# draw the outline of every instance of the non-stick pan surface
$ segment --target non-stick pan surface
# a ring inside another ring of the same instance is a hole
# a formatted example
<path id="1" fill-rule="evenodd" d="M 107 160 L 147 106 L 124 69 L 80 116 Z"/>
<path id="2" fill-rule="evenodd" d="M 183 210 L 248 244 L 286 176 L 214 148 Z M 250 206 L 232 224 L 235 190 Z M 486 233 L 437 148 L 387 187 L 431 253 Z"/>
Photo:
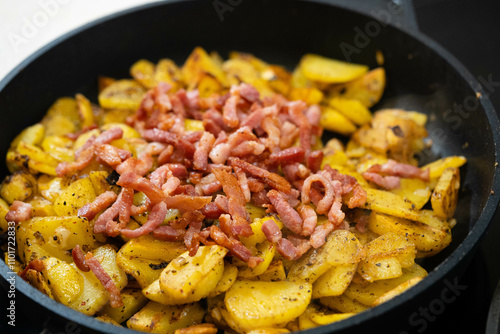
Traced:
<path id="1" fill-rule="evenodd" d="M 500 134 L 499 122 L 487 95 L 473 77 L 454 58 L 435 43 L 421 34 L 381 23 L 370 17 L 321 1 L 267 1 L 263 0 L 241 1 L 221 1 L 232 8 L 220 14 L 212 1 L 198 0 L 160 3 L 122 12 L 80 28 L 45 47 L 20 65 L 0 83 L 0 113 L 10 120 L 0 123 L 0 156 L 5 156 L 9 143 L 20 130 L 40 120 L 49 106 L 59 97 L 83 93 L 95 102 L 97 95 L 97 76 L 127 77 L 130 65 L 141 57 L 154 61 L 167 56 L 181 64 L 195 46 L 217 51 L 225 57 L 230 50 L 250 52 L 272 63 L 283 64 L 292 70 L 302 55 L 309 52 L 377 67 L 375 54 L 378 49 L 384 54 L 388 85 L 383 99 L 375 108 L 394 107 L 421 111 L 430 115 L 428 129 L 434 145 L 420 157 L 425 162 L 446 155 L 465 155 L 469 161 L 462 171 L 462 189 L 456 216 L 458 222 L 453 231 L 453 243 L 440 254 L 422 263 L 431 274 L 414 288 L 387 303 L 341 322 L 309 330 L 315 333 L 364 331 L 382 328 L 387 332 L 411 332 L 419 329 L 415 312 L 442 299 L 444 289 L 460 289 L 456 282 L 488 225 L 497 206 L 500 195 L 499 173 L 496 164 L 499 156 Z M 127 333 L 132 331 L 102 323 L 53 301 L 18 278 L 16 282 L 18 313 L 27 309 L 34 322 L 53 324 L 67 331 L 77 329 L 108 332 Z M 4 279 L 11 277 L 5 264 L 0 262 L 0 273 Z M 0 174 L 6 176 L 7 170 L 2 166 Z"/>

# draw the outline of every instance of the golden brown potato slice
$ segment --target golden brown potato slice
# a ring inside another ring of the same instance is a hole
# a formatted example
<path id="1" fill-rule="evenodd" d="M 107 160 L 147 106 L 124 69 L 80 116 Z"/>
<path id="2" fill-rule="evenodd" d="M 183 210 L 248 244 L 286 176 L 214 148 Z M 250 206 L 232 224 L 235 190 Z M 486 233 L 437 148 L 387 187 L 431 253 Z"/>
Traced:
<path id="1" fill-rule="evenodd" d="M 121 80 L 117 80 L 103 90 L 98 97 L 99 103 L 102 108 L 109 109 L 122 109 L 135 110 L 139 108 L 146 91 L 140 84 L 133 80 L 128 80 L 125 79 Z"/>
<path id="2" fill-rule="evenodd" d="M 326 129 L 332 131 L 339 133 L 346 136 L 350 135 L 356 131 L 356 127 L 352 121 L 342 114 L 336 110 L 332 108 L 328 107 L 322 107 L 322 112 L 320 121 L 320 125 Z"/>
<path id="3" fill-rule="evenodd" d="M 127 327 L 134 330 L 151 333 L 174 334 L 177 329 L 185 328 L 202 322 L 205 312 L 203 308 L 198 303 L 182 305 L 171 305 L 167 306 L 154 302 L 149 302 L 145 307 L 131 317 L 127 322 Z"/>
<path id="4" fill-rule="evenodd" d="M 342 83 L 350 81 L 359 77 L 366 73 L 368 70 L 368 66 L 364 65 L 354 64 L 328 58 L 313 54 L 307 54 L 302 57 L 299 65 L 303 74 L 307 79 L 324 83 Z"/>
<path id="5" fill-rule="evenodd" d="M 381 67 L 372 70 L 360 77 L 344 84 L 336 85 L 329 89 L 328 97 L 340 96 L 344 98 L 356 100 L 362 103 L 365 107 L 370 108 L 378 102 L 382 96 L 386 85 L 386 77 L 385 70 Z"/>
<path id="6" fill-rule="evenodd" d="M 458 193 L 460 186 L 460 173 L 458 168 L 448 168 L 445 169 L 432 193 L 431 203 L 434 213 L 439 217 L 445 219 L 452 218 L 456 208 L 458 200 Z"/>
<path id="7" fill-rule="evenodd" d="M 237 281 L 226 293 L 225 298 L 225 306 L 231 319 L 228 323 L 232 320 L 238 329 L 245 331 L 266 327 L 277 327 L 282 326 L 296 318 L 305 311 L 310 301 L 312 288 L 309 283 L 288 281 L 288 282 Z"/>

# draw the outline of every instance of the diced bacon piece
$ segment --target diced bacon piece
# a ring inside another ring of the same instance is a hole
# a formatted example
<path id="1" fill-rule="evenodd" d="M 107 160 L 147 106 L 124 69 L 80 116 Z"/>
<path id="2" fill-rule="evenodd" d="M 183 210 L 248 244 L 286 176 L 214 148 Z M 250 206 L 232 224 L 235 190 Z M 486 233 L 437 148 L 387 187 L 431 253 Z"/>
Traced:
<path id="1" fill-rule="evenodd" d="M 363 173 L 362 174 L 363 178 L 374 183 L 383 188 L 389 190 L 396 189 L 400 188 L 401 184 L 400 183 L 400 178 L 396 176 L 383 176 L 379 174 L 371 172 L 365 172 Z"/>
<path id="2" fill-rule="evenodd" d="M 263 187 L 263 189 L 257 192 L 253 192 L 252 195 L 252 201 L 255 205 L 260 206 L 262 207 L 266 205 L 270 205 L 271 203 L 268 197 L 267 198 L 267 193 L 265 189 Z"/>
<path id="3" fill-rule="evenodd" d="M 370 167 L 366 172 L 375 173 L 381 173 L 386 174 L 392 176 L 396 176 L 406 178 L 418 178 L 424 181 L 428 182 L 430 178 L 430 169 L 422 170 L 419 168 L 412 165 L 401 163 L 391 159 L 389 159 L 384 165 L 376 164 Z"/>
<path id="4" fill-rule="evenodd" d="M 265 144 L 270 150 L 272 152 L 279 148 L 281 133 L 278 120 L 275 117 L 268 116 L 263 119 L 261 124 L 262 128 L 267 134 L 267 138 L 264 140 Z"/>
<path id="5" fill-rule="evenodd" d="M 265 187 L 264 184 L 255 178 L 251 177 L 247 177 L 248 186 L 250 191 L 253 192 L 259 192 L 263 190 L 264 190 Z"/>
<path id="6" fill-rule="evenodd" d="M 300 147 L 289 147 L 291 148 L 284 149 L 284 150 L 273 153 L 269 156 L 270 160 L 274 161 L 281 164 L 284 164 L 299 163 L 303 161 L 305 156 L 305 150 Z"/>
<path id="7" fill-rule="evenodd" d="M 306 117 L 311 125 L 314 126 L 319 126 L 321 117 L 321 110 L 319 106 L 317 105 L 310 105 L 306 112 Z"/>
<path id="8" fill-rule="evenodd" d="M 282 150 L 283 149 L 290 147 L 294 143 L 300 132 L 298 127 L 292 123 L 288 121 L 284 121 L 281 127 L 280 135 L 281 134 L 279 146 Z"/>
<path id="9" fill-rule="evenodd" d="M 194 154 L 193 161 L 193 165 L 194 169 L 203 171 L 207 169 L 208 163 L 208 156 L 210 152 L 215 141 L 214 135 L 209 132 L 204 132 L 201 138 Z"/>
<path id="10" fill-rule="evenodd" d="M 299 128 L 300 141 L 300 145 L 305 151 L 306 158 L 308 157 L 311 150 L 311 135 L 312 127 L 307 117 L 303 114 L 307 107 L 306 103 L 302 101 L 294 101 L 288 103 L 288 109 L 291 119 Z"/>
<path id="11" fill-rule="evenodd" d="M 314 173 L 318 172 L 321 168 L 321 166 L 323 159 L 324 154 L 322 150 L 317 150 L 312 152 L 311 153 L 307 160 L 307 167 Z"/>
<path id="12" fill-rule="evenodd" d="M 302 230 L 302 220 L 300 216 L 297 212 L 285 199 L 281 193 L 273 189 L 268 192 L 267 196 L 276 210 L 281 219 L 286 227 L 296 234 L 300 234 Z"/>
<path id="13" fill-rule="evenodd" d="M 227 213 L 227 211 L 222 210 L 220 206 L 213 202 L 206 204 L 201 210 L 201 213 L 208 219 L 217 219 L 223 214 Z"/>
<path id="14" fill-rule="evenodd" d="M 158 165 L 162 165 L 168 163 L 173 155 L 174 149 L 173 145 L 166 145 L 166 148 L 159 154 L 158 159 Z"/>
<path id="15" fill-rule="evenodd" d="M 284 238 L 283 238 L 278 241 L 277 246 L 277 251 L 287 260 L 291 260 L 289 261 L 296 260 L 298 257 L 299 252 L 296 247 L 288 240 Z"/>
<path id="16" fill-rule="evenodd" d="M 299 235 L 298 235 L 291 234 L 287 236 L 287 240 L 288 240 L 293 244 L 297 251 L 297 258 L 299 258 L 311 248 L 311 244 L 310 244 L 309 240 Z"/>
<path id="17" fill-rule="evenodd" d="M 187 211 L 200 210 L 206 205 L 211 202 L 212 198 L 211 196 L 196 196 L 184 195 L 181 194 L 177 195 L 168 197 L 164 200 L 169 208 L 174 208 L 178 209 L 182 211 Z"/>
<path id="18" fill-rule="evenodd" d="M 186 230 L 182 229 L 176 229 L 170 226 L 166 225 L 162 226 L 160 226 L 156 228 L 153 232 L 154 239 L 155 238 L 159 240 L 172 242 L 176 241 L 180 241 L 184 240 L 184 237 L 186 233 Z"/>
<path id="19" fill-rule="evenodd" d="M 310 195 L 311 187 L 314 182 L 320 182 L 324 188 L 325 193 L 322 199 L 317 203 L 317 207 L 316 211 L 320 214 L 324 214 L 328 212 L 334 200 L 334 190 L 331 182 L 321 174 L 317 173 L 312 175 L 305 179 L 302 190 L 302 203 L 307 205 L 310 201 Z"/>
<path id="20" fill-rule="evenodd" d="M 229 158 L 229 164 L 234 167 L 235 166 L 240 168 L 250 175 L 259 179 L 265 183 L 278 190 L 287 193 L 291 192 L 291 185 L 282 177 L 275 173 L 272 173 L 266 170 L 259 167 L 253 165 L 247 162 L 237 158 Z"/>
<path id="21" fill-rule="evenodd" d="M 234 175 L 223 170 L 214 169 L 213 172 L 218 181 L 222 184 L 223 190 L 228 198 L 228 211 L 234 221 L 233 224 L 234 228 L 232 231 L 234 235 L 249 236 L 253 234 L 249 224 L 249 217 L 244 205 L 246 204 L 245 198 L 237 179 Z"/>
<path id="22" fill-rule="evenodd" d="M 242 83 L 238 86 L 233 86 L 231 89 L 231 94 L 237 94 L 246 100 L 250 102 L 254 102 L 258 100 L 260 95 L 258 91 L 251 85 L 246 83 Z"/>
<path id="23" fill-rule="evenodd" d="M 90 271 L 90 267 L 86 264 L 85 260 L 85 256 L 80 246 L 81 245 L 77 245 L 73 248 L 72 253 L 72 255 L 73 261 L 79 270 L 86 272 Z"/>
<path id="24" fill-rule="evenodd" d="M 156 156 L 162 153 L 167 147 L 165 144 L 157 142 L 151 142 L 147 144 L 145 149 L 144 150 L 145 153 L 151 156 Z"/>
<path id="25" fill-rule="evenodd" d="M 309 236 L 315 230 L 317 223 L 317 215 L 313 208 L 312 208 L 308 205 L 300 205 L 297 210 L 303 221 L 303 225 L 301 235 L 305 236 Z"/>
<path id="26" fill-rule="evenodd" d="M 97 234 L 106 232 L 106 230 L 108 222 L 112 221 L 119 213 L 118 209 L 116 206 L 112 206 L 102 213 L 97 219 L 94 224 L 94 233 Z"/>
<path id="27" fill-rule="evenodd" d="M 97 196 L 93 202 L 83 205 L 78 211 L 78 216 L 86 218 L 90 221 L 101 211 L 108 207 L 117 199 L 117 195 L 112 191 L 107 191 Z"/>
<path id="28" fill-rule="evenodd" d="M 153 231 L 162 223 L 166 216 L 167 212 L 167 206 L 164 202 L 160 202 L 154 206 L 148 216 L 146 223 L 140 227 L 134 230 L 126 229 L 122 229 L 121 232 L 122 235 L 127 238 L 134 238 L 151 233 Z"/>
<path id="29" fill-rule="evenodd" d="M 251 198 L 251 193 L 249 187 L 247 178 L 245 173 L 240 168 L 236 167 L 233 169 L 235 170 L 235 174 L 238 180 L 239 184 L 244 196 L 246 202 L 250 202 Z"/>
<path id="30" fill-rule="evenodd" d="M 5 218 L 8 222 L 12 222 L 19 223 L 27 220 L 31 218 L 32 212 L 32 208 L 31 204 L 16 200 L 13 203 L 10 207 L 9 210 L 6 215 Z"/>
<path id="31" fill-rule="evenodd" d="M 218 164 L 224 164 L 227 160 L 229 157 L 231 152 L 231 148 L 229 144 L 227 143 L 220 143 L 222 144 L 215 145 L 212 149 L 209 154 L 209 156 L 213 163 Z"/>
<path id="32" fill-rule="evenodd" d="M 116 221 L 110 220 L 106 225 L 106 233 L 110 236 L 114 237 L 118 236 L 121 230 L 126 227 L 130 219 L 132 206 L 133 206 L 133 200 L 134 190 L 130 188 L 126 188 L 122 187 L 121 191 L 117 199 L 112 206 L 118 210 L 119 223 L 114 222 Z"/>
<path id="33" fill-rule="evenodd" d="M 108 144 L 115 140 L 120 139 L 122 138 L 123 134 L 123 130 L 119 127 L 115 127 L 110 129 L 109 129 L 100 134 L 96 139 L 94 145 L 107 144 Z"/>
<path id="34" fill-rule="evenodd" d="M 333 187 L 335 196 L 329 212 L 328 213 L 328 220 L 334 224 L 334 227 L 338 227 L 343 221 L 345 217 L 345 213 L 341 210 L 342 206 L 342 196 L 341 198 L 342 190 L 342 185 L 339 180 L 335 180 L 331 182 Z"/>
<path id="35" fill-rule="evenodd" d="M 134 157 L 129 158 L 122 163 L 116 167 L 116 171 L 120 174 L 127 172 L 133 172 L 138 175 L 143 176 L 147 174 L 152 167 L 154 162 L 152 157 L 148 154 L 142 154 L 139 159 Z"/>
<path id="36" fill-rule="evenodd" d="M 150 200 L 154 204 L 161 202 L 165 199 L 165 196 L 161 189 L 152 183 L 151 181 L 132 172 L 126 172 L 122 174 L 116 184 L 124 187 L 131 188 L 138 191 L 142 191 Z"/>
<path id="37" fill-rule="evenodd" d="M 202 223 L 201 219 L 190 223 L 189 227 L 184 236 L 184 242 L 189 251 L 189 256 L 194 256 L 196 253 L 199 247 L 199 242 L 197 238 L 197 234 L 201 231 Z"/>
<path id="38" fill-rule="evenodd" d="M 114 308 L 120 307 L 124 306 L 120 292 L 116 285 L 109 275 L 104 269 L 99 261 L 95 258 L 91 252 L 88 252 L 85 257 L 85 262 L 96 277 L 101 283 L 104 287 L 109 293 L 110 299 L 110 306 Z"/>
<path id="39" fill-rule="evenodd" d="M 202 178 L 198 184 L 196 184 L 196 189 L 198 190 L 199 189 L 203 195 L 211 195 L 216 192 L 221 190 L 222 186 L 213 173 L 210 173 Z"/>
<path id="40" fill-rule="evenodd" d="M 318 248 L 322 246 L 326 242 L 326 238 L 330 232 L 334 229 L 334 225 L 329 222 L 324 223 L 324 224 L 316 226 L 313 233 L 311 235 L 310 239 L 310 243 L 313 248 Z"/>
<path id="41" fill-rule="evenodd" d="M 269 218 L 270 219 L 266 219 L 262 225 L 262 231 L 266 237 L 266 238 L 269 242 L 276 243 L 282 238 L 282 234 L 281 231 L 278 226 L 273 220 Z"/>
<path id="42" fill-rule="evenodd" d="M 95 146 L 95 153 L 98 159 L 104 162 L 111 167 L 115 169 L 119 165 L 121 164 L 124 159 L 122 158 L 128 159 L 131 155 L 131 153 L 127 151 L 119 149 L 111 145 L 107 144 L 101 144 Z"/>
<path id="43" fill-rule="evenodd" d="M 239 144 L 231 149 L 230 154 L 231 156 L 240 157 L 244 157 L 250 155 L 258 156 L 259 155 L 263 153 L 266 147 L 262 144 L 256 141 L 246 141 Z"/>
<path id="44" fill-rule="evenodd" d="M 210 237 L 215 240 L 218 244 L 224 247 L 228 248 L 232 255 L 238 258 L 243 261 L 248 263 L 249 266 L 255 266 L 259 263 L 263 261 L 263 258 L 253 257 L 251 251 L 247 248 L 239 241 L 233 238 L 228 237 L 220 228 L 213 224 L 210 228 Z"/>
<path id="45" fill-rule="evenodd" d="M 238 126 L 239 122 L 237 110 L 238 103 L 240 99 L 237 95 L 232 95 L 226 102 L 223 107 L 223 114 L 222 112 L 223 120 L 225 125 L 231 128 L 235 128 Z"/>
<path id="46" fill-rule="evenodd" d="M 204 113 L 202 117 L 205 130 L 211 133 L 216 136 L 224 129 L 224 123 L 222 114 L 216 109 L 212 107 L 207 111 Z"/>
<path id="47" fill-rule="evenodd" d="M 18 275 L 25 280 L 27 280 L 26 275 L 29 270 L 34 270 L 38 272 L 42 272 L 43 271 L 45 267 L 42 259 L 37 259 L 29 262 L 23 270 L 18 272 Z"/>
<path id="48" fill-rule="evenodd" d="M 56 168 L 56 172 L 58 177 L 63 177 L 70 174 L 73 174 L 87 167 L 91 163 L 94 156 L 94 147 L 92 146 L 81 151 L 76 160 L 76 161 L 71 163 L 67 162 L 60 162 Z M 76 152 L 75 155 L 76 158 Z"/>
<path id="49" fill-rule="evenodd" d="M 252 129 L 256 128 L 256 127 L 260 126 L 262 121 L 266 115 L 263 109 L 264 108 L 258 107 L 260 108 L 257 108 L 252 112 L 240 123 L 240 127 L 248 127 Z"/>

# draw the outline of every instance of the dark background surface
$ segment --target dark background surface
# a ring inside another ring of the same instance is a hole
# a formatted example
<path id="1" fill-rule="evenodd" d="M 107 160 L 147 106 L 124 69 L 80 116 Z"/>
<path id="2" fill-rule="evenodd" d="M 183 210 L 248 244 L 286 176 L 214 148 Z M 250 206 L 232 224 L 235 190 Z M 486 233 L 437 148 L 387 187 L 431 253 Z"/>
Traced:
<path id="1" fill-rule="evenodd" d="M 500 1 L 494 0 L 414 0 L 415 13 L 420 31 L 434 39 L 448 50 L 463 63 L 476 78 L 482 77 L 498 84 L 490 96 L 498 113 L 500 110 Z M 489 306 L 495 286 L 500 278 L 500 214 L 497 213 L 475 256 L 471 265 L 464 276 L 460 281 L 466 288 L 453 303 L 447 304 L 443 312 L 438 315 L 429 318 L 426 326 L 414 326 L 417 333 L 485 333 L 486 324 Z M 18 333 L 39 333 L 43 331 L 42 323 L 40 327 L 30 325 L 28 319 L 24 319 L 18 314 L 16 318 L 16 328 Z M 4 300 L 0 300 L 0 309 L 5 311 Z M 3 318 L 0 323 L 0 333 L 4 333 L 1 327 L 4 322 Z M 379 331 L 374 328 L 375 333 L 384 331 Z M 51 333 L 46 330 L 42 333 Z"/>

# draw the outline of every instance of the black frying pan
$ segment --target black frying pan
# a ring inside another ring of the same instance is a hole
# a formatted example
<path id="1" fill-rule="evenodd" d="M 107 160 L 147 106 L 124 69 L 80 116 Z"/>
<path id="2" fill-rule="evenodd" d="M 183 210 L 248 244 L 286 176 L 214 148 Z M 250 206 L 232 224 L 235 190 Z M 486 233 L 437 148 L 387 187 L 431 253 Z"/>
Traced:
<path id="1" fill-rule="evenodd" d="M 0 124 L 0 156 L 4 156 L 11 140 L 22 129 L 40 120 L 49 106 L 59 97 L 82 93 L 95 101 L 97 96 L 96 76 L 126 77 L 131 64 L 142 57 L 155 61 L 162 57 L 170 57 L 180 65 L 195 46 L 200 45 L 209 50 L 217 50 L 225 57 L 230 50 L 248 51 L 272 63 L 282 64 L 292 69 L 303 54 L 309 52 L 375 66 L 375 52 L 380 49 L 385 57 L 388 84 L 383 99 L 375 108 L 396 107 L 421 111 L 430 114 L 429 133 L 434 142 L 433 148 L 421 156 L 423 162 L 449 155 L 465 155 L 469 162 L 462 170 L 462 191 L 456 215 L 458 222 L 453 231 L 453 243 L 441 253 L 423 263 L 430 275 L 415 287 L 387 303 L 341 322 L 309 330 L 310 333 L 344 333 L 378 329 L 387 332 L 404 333 L 422 329 L 420 319 L 415 313 L 420 308 L 444 303 L 443 292 L 459 288 L 455 284 L 471 258 L 496 209 L 500 196 L 500 173 L 495 166 L 500 154 L 500 127 L 498 119 L 485 91 L 458 61 L 433 41 L 414 30 L 379 23 L 370 17 L 346 9 L 347 1 L 335 1 L 336 5 L 321 1 L 220 0 L 231 7 L 219 16 L 214 6 L 215 1 L 198 0 L 194 1 L 172 1 L 144 6 L 113 15 L 76 30 L 45 47 L 20 65 L 0 83 L 0 113 L 10 121 Z M 34 323 L 45 323 L 47 327 L 55 326 L 58 331 L 75 333 L 80 331 L 130 333 L 127 329 L 105 324 L 53 301 L 18 278 L 16 282 L 16 312 L 27 311 Z M 0 261 L 0 273 L 4 287 L 8 287 L 6 280 L 11 277 L 5 264 Z M 453 110 L 458 104 L 465 107 L 460 114 Z M 359 31 L 364 31 L 366 38 L 361 42 Z M 7 170 L 2 166 L 0 175 L 7 175 Z"/>

